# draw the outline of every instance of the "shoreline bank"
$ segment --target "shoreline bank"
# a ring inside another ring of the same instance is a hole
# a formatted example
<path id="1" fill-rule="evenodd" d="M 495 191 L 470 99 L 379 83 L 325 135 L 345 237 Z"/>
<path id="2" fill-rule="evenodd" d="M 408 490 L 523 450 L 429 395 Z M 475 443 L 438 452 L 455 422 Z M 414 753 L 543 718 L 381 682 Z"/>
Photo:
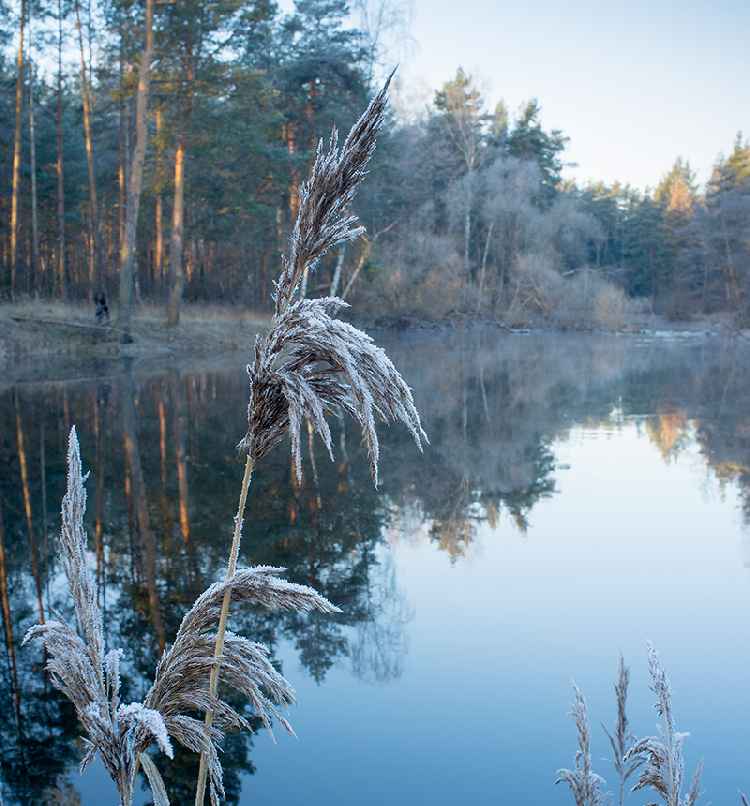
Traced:
<path id="1" fill-rule="evenodd" d="M 168 329 L 164 310 L 151 305 L 140 305 L 134 315 L 131 333 L 132 341 L 124 342 L 114 314 L 106 326 L 97 325 L 89 305 L 50 301 L 26 301 L 0 304 L 0 362 L 57 358 L 71 363 L 78 359 L 153 359 L 219 357 L 247 352 L 249 361 L 256 334 L 265 332 L 271 321 L 270 314 L 229 306 L 184 304 L 179 328 Z M 705 336 L 750 339 L 750 330 L 739 329 L 727 315 L 696 316 L 686 321 L 672 321 L 665 317 L 648 315 L 631 322 L 617 333 L 624 335 L 655 337 Z M 544 320 L 533 321 L 526 328 L 510 327 L 502 323 L 476 317 L 462 316 L 431 322 L 410 319 L 406 317 L 384 315 L 354 322 L 359 328 L 381 331 L 455 330 L 486 329 L 509 334 L 565 331 Z"/>

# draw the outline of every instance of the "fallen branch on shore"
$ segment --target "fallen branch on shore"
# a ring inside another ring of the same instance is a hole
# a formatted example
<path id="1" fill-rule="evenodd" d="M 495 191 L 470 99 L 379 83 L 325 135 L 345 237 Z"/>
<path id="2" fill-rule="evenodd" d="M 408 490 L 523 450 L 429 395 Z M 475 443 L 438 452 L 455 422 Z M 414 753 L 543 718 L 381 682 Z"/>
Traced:
<path id="1" fill-rule="evenodd" d="M 60 320 L 28 316 L 12 315 L 9 318 L 15 321 L 54 325 L 66 327 L 74 327 L 106 331 L 125 332 L 121 329 L 110 325 L 96 325 Z"/>

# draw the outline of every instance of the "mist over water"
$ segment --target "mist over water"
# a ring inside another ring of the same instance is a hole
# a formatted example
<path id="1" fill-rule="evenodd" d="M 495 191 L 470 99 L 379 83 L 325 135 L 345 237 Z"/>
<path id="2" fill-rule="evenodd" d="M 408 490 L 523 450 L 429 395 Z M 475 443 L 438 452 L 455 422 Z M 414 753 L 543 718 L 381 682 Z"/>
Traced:
<path id="1" fill-rule="evenodd" d="M 706 801 L 731 804 L 748 787 L 750 618 L 747 522 L 750 512 L 750 350 L 744 343 L 717 339 L 653 340 L 572 334 L 509 335 L 495 331 L 377 336 L 412 389 L 431 443 L 421 456 L 403 427 L 382 428 L 381 489 L 372 489 L 365 450 L 352 423 L 332 419 L 334 463 L 318 440 L 303 449 L 303 482 L 297 485 L 286 443 L 259 464 L 251 488 L 240 562 L 285 566 L 290 580 L 312 585 L 345 610 L 341 617 L 244 611 L 235 615 L 232 629 L 267 644 L 299 696 L 290 718 L 299 740 L 281 734 L 227 737 L 224 761 L 229 802 L 327 804 L 572 803 L 566 787 L 553 785 L 558 768 L 572 766 L 577 740 L 569 709 L 572 677 L 586 696 L 592 725 L 594 767 L 614 793 L 619 789 L 604 731 L 616 719 L 614 683 L 621 650 L 632 671 L 628 713 L 638 737 L 655 733 L 654 695 L 647 689 L 646 639 L 654 641 L 672 682 L 677 728 L 692 734 L 685 744 L 688 776 L 703 757 Z M 103 363 L 75 367 L 5 367 L 0 385 L 0 507 L 2 514 L 4 645 L 0 683 L 3 802 L 96 805 L 117 796 L 100 767 L 77 777 L 78 731 L 72 710 L 44 678 L 39 647 L 19 647 L 25 630 L 52 607 L 71 612 L 55 557 L 67 431 L 77 425 L 89 498 L 87 520 L 91 561 L 100 581 L 108 645 L 125 649 L 128 684 L 124 700 L 142 697 L 158 655 L 196 595 L 223 574 L 242 473 L 235 446 L 245 432 L 246 356 L 219 368 Z M 178 758 L 164 769 L 173 804 L 190 802 L 196 773 L 190 760 Z M 141 488 L 149 511 L 150 535 L 138 529 L 135 514 Z M 142 477 L 125 459 L 124 436 L 136 439 Z M 636 792 L 627 802 L 641 805 L 650 795 Z"/>

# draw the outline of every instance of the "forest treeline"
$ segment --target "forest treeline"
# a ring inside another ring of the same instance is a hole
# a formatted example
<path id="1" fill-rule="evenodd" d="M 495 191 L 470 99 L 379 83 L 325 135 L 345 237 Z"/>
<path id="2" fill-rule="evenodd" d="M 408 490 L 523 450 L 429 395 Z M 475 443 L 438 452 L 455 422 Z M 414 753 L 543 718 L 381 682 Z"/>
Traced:
<path id="1" fill-rule="evenodd" d="M 331 0 L 296 0 L 294 14 L 282 14 L 270 0 L 106 0 L 88 6 L 84 0 L 5 0 L 0 69 L 0 296 L 118 301 L 121 318 L 140 300 L 156 301 L 177 325 L 182 299 L 226 302 L 267 309 L 297 209 L 299 183 L 308 176 L 318 141 L 336 126 L 347 132 L 393 59 L 387 46 L 400 32 L 405 9 L 393 0 Z M 352 205 L 368 232 L 357 243 L 337 249 L 302 286 L 308 296 L 335 293 L 357 302 L 359 312 L 401 318 L 481 317 L 520 327 L 541 316 L 557 326 L 618 328 L 652 311 L 678 319 L 701 313 L 728 312 L 740 323 L 746 318 L 750 275 L 750 147 L 738 134 L 731 156 L 719 161 L 706 188 L 700 191 L 688 164 L 679 158 L 652 191 L 599 183 L 579 187 L 562 179 L 567 140 L 561 131 L 543 129 L 536 99 L 511 115 L 502 102 L 492 109 L 460 67 L 421 115 L 394 115 L 383 134 L 367 183 Z"/>

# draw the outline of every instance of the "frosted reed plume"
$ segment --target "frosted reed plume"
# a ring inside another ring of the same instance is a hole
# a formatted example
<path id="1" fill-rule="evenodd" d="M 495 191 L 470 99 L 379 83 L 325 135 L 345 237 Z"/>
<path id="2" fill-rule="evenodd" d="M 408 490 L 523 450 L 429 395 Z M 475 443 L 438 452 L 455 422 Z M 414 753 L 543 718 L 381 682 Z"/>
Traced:
<path id="1" fill-rule="evenodd" d="M 56 686 L 70 699 L 86 732 L 86 753 L 81 765 L 82 772 L 97 753 L 117 785 L 122 806 L 130 806 L 139 765 L 143 768 L 149 781 L 156 806 L 168 806 L 166 788 L 153 761 L 145 751 L 154 741 L 165 755 L 172 757 L 172 738 L 190 750 L 206 755 L 212 804 L 223 797 L 222 769 L 218 755 L 224 732 L 229 727 L 251 728 L 246 719 L 209 689 L 209 674 L 215 661 L 216 627 L 227 589 L 231 587 L 231 601 L 237 604 L 251 602 L 273 609 L 339 611 L 310 587 L 289 583 L 275 576 L 279 568 L 261 567 L 235 570 L 230 580 L 214 584 L 201 595 L 184 618 L 172 646 L 164 654 L 157 667 L 154 682 L 142 703 L 123 704 L 120 700 L 120 663 L 124 653 L 120 648 L 105 653 L 102 615 L 97 603 L 97 585 L 86 558 L 87 536 L 83 527 L 86 499 L 78 442 L 74 427 L 69 436 L 67 492 L 63 500 L 60 557 L 74 605 L 77 630 L 57 612 L 55 619 L 29 629 L 23 643 L 39 637 L 48 652 L 47 667 Z M 291 733 L 291 728 L 276 706 L 286 712 L 294 700 L 294 689 L 270 664 L 267 648 L 232 633 L 225 634 L 222 659 L 225 683 L 248 698 L 269 731 L 272 717 Z M 212 726 L 194 718 L 194 713 L 211 709 L 214 715 Z"/>
<path id="2" fill-rule="evenodd" d="M 618 680 L 615 684 L 615 688 L 617 704 L 617 717 L 613 734 L 602 723 L 602 726 L 609 740 L 613 750 L 613 758 L 607 761 L 612 763 L 620 779 L 619 805 L 623 804 L 625 782 L 645 761 L 644 756 L 639 753 L 631 752 L 635 742 L 635 732 L 629 729 L 629 719 L 626 712 L 627 694 L 630 677 L 629 669 L 625 664 L 621 654 L 620 659 Z"/>
<path id="3" fill-rule="evenodd" d="M 368 449 L 372 478 L 377 487 L 379 449 L 374 416 L 385 422 L 402 419 L 421 451 L 423 440 L 427 441 L 409 388 L 386 355 L 367 334 L 330 316 L 327 310 L 347 305 L 339 297 L 294 300 L 304 272 L 313 270 L 323 255 L 336 244 L 354 239 L 364 231 L 345 210 L 366 173 L 366 169 L 385 119 L 389 79 L 350 131 L 339 152 L 337 131 L 333 129 L 327 153 L 320 142 L 310 179 L 300 187 L 300 209 L 279 281 L 275 285 L 275 312 L 267 336 L 256 339 L 253 364 L 246 366 L 249 377 L 248 431 L 238 445 L 247 455 L 214 650 L 208 696 L 215 698 L 225 654 L 225 629 L 234 587 L 246 498 L 254 465 L 288 434 L 297 476 L 301 480 L 300 428 L 304 419 L 319 434 L 333 459 L 328 414 L 346 411 L 359 423 Z M 203 806 L 206 780 L 213 762 L 206 750 L 202 753 L 194 806 Z M 214 712 L 211 707 L 206 708 L 205 729 L 211 731 Z"/>
<path id="4" fill-rule="evenodd" d="M 274 575 L 280 568 L 237 568 L 244 508 L 254 465 L 288 433 L 298 477 L 301 473 L 300 426 L 307 419 L 331 453 L 331 434 L 324 415 L 346 411 L 358 421 L 368 448 L 373 481 L 377 484 L 379 451 L 374 419 L 403 421 L 420 449 L 426 437 L 409 389 L 386 355 L 365 333 L 328 315 L 329 308 L 345 305 L 341 299 L 294 300 L 303 272 L 310 271 L 329 248 L 362 232 L 346 209 L 364 175 L 385 117 L 388 81 L 338 149 L 335 129 L 327 153 L 319 146 L 311 178 L 300 190 L 300 211 L 276 291 L 276 309 L 268 335 L 255 343 L 255 361 L 248 369 L 250 384 L 247 433 L 240 444 L 248 453 L 225 580 L 209 587 L 185 616 L 174 642 L 157 665 L 154 681 L 142 703 L 120 703 L 120 648 L 106 652 L 95 581 L 86 560 L 87 539 L 83 526 L 86 496 L 75 429 L 70 434 L 68 488 L 62 508 L 61 560 L 74 603 L 77 630 L 62 617 L 30 629 L 24 641 L 41 638 L 49 654 L 48 667 L 56 684 L 74 704 L 80 721 L 88 734 L 84 768 L 98 752 L 118 787 L 122 806 L 131 805 L 135 777 L 142 767 L 151 785 L 155 806 L 168 806 L 166 787 L 146 749 L 155 742 L 167 756 L 172 756 L 172 739 L 202 756 L 194 803 L 203 806 L 207 781 L 213 806 L 225 795 L 219 752 L 224 733 L 229 727 L 251 728 L 247 720 L 218 695 L 219 678 L 248 699 L 270 732 L 272 718 L 291 733 L 285 714 L 294 700 L 294 689 L 271 665 L 267 648 L 226 630 L 229 606 L 253 601 L 271 609 L 340 611 L 311 588 L 285 582 Z M 205 711 L 205 720 L 194 718 Z"/>
<path id="5" fill-rule="evenodd" d="M 658 654 L 652 643 L 647 641 L 649 669 L 652 679 L 651 689 L 657 696 L 655 707 L 659 715 L 663 717 L 664 725 L 657 724 L 658 737 L 648 737 L 636 743 L 627 758 L 637 753 L 645 756 L 645 765 L 639 774 L 638 782 L 630 792 L 649 786 L 657 792 L 667 806 L 694 806 L 703 793 L 699 791 L 702 760 L 698 765 L 692 780 L 689 792 L 682 798 L 681 794 L 684 780 L 684 760 L 682 754 L 682 745 L 685 738 L 691 734 L 676 732 L 672 703 L 672 688 Z"/>
<path id="6" fill-rule="evenodd" d="M 310 422 L 332 456 L 331 436 L 325 415 L 341 408 L 357 420 L 368 448 L 372 477 L 377 486 L 379 449 L 374 416 L 384 421 L 403 420 L 419 448 L 426 439 L 410 390 L 383 350 L 364 332 L 330 316 L 328 309 L 347 305 L 337 297 L 294 300 L 304 269 L 310 270 L 333 245 L 356 238 L 364 229 L 354 226 L 358 219 L 345 211 L 363 177 L 385 117 L 389 79 L 347 136 L 341 151 L 337 149 L 338 135 L 334 128 L 327 153 L 320 142 L 310 180 L 301 186 L 299 215 L 291 239 L 289 256 L 284 258 L 284 269 L 275 289 L 276 308 L 271 327 L 265 339 L 256 339 L 254 362 L 246 368 L 251 382 L 248 409 L 248 430 L 240 445 L 255 463 L 264 456 L 288 433 L 298 477 L 301 473 L 300 430 L 303 419 Z"/>
<path id="7" fill-rule="evenodd" d="M 131 803 L 138 751 L 135 739 L 136 730 L 144 747 L 155 740 L 166 755 L 172 757 L 172 748 L 161 713 L 140 703 L 122 704 L 119 697 L 120 683 L 119 664 L 123 654 L 121 649 L 105 651 L 102 617 L 97 602 L 97 585 L 86 560 L 87 538 L 83 526 L 86 498 L 82 473 L 78 441 L 74 427 L 69 436 L 67 490 L 62 503 L 62 528 L 60 538 L 61 562 L 74 604 L 77 631 L 58 612 L 55 619 L 29 629 L 24 639 L 24 644 L 35 638 L 41 639 L 48 653 L 47 668 L 56 687 L 62 691 L 75 706 L 78 719 L 87 732 L 85 756 L 81 764 L 81 772 L 99 754 L 109 774 L 117 784 L 123 806 Z"/>
<path id="8" fill-rule="evenodd" d="M 591 768 L 590 740 L 591 734 L 585 698 L 573 681 L 575 703 L 571 703 L 572 710 L 569 715 L 573 716 L 578 735 L 579 748 L 574 757 L 575 766 L 573 770 L 565 768 L 558 771 L 558 778 L 555 783 L 565 782 L 569 784 L 576 806 L 603 806 L 609 801 L 610 793 L 604 793 L 601 788 L 606 782 L 602 777 L 594 773 Z"/>
<path id="9" fill-rule="evenodd" d="M 282 568 L 260 566 L 236 570 L 230 580 L 216 583 L 202 594 L 184 618 L 172 646 L 161 659 L 157 667 L 154 682 L 144 701 L 147 707 L 157 710 L 162 715 L 168 732 L 185 747 L 206 756 L 211 785 L 212 804 L 224 797 L 222 770 L 217 751 L 217 741 L 230 726 L 251 729 L 245 718 L 210 690 L 208 674 L 215 660 L 216 633 L 211 631 L 219 620 L 226 591 L 230 590 L 231 604 L 258 603 L 271 610 L 295 610 L 306 612 L 315 609 L 328 613 L 341 612 L 326 599 L 307 586 L 290 583 L 275 576 Z M 224 637 L 222 661 L 222 680 L 249 700 L 273 738 L 271 722 L 273 716 L 289 733 L 294 733 L 286 719 L 277 711 L 275 704 L 288 714 L 288 706 L 295 703 L 293 687 L 271 665 L 267 648 L 228 631 Z M 210 727 L 187 714 L 212 711 L 213 717 Z"/>

